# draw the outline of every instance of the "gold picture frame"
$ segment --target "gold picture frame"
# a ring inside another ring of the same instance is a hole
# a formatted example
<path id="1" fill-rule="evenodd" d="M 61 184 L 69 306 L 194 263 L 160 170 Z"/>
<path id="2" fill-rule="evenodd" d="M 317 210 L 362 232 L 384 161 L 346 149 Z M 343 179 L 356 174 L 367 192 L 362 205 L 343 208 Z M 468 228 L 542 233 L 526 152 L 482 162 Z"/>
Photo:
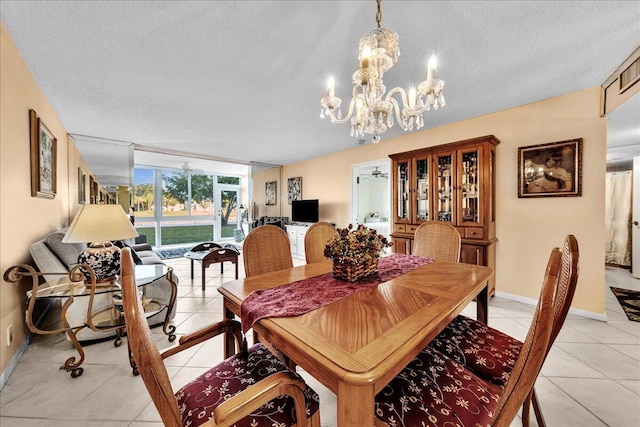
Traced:
<path id="1" fill-rule="evenodd" d="M 86 201 L 86 175 L 83 169 L 79 167 L 78 170 L 78 203 L 83 205 Z"/>
<path id="2" fill-rule="evenodd" d="M 57 140 L 33 109 L 29 109 L 30 136 L 31 174 L 31 197 L 55 198 L 57 187 Z"/>
<path id="3" fill-rule="evenodd" d="M 582 138 L 573 139 L 518 148 L 518 198 L 561 197 L 582 196 Z"/>

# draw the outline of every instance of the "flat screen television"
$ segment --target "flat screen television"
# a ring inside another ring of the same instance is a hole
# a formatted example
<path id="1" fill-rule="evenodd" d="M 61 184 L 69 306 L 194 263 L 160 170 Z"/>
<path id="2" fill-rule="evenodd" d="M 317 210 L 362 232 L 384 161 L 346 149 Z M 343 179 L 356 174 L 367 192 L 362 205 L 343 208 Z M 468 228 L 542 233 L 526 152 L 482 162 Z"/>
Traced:
<path id="1" fill-rule="evenodd" d="M 318 199 L 311 199 L 307 200 L 292 200 L 292 222 L 314 223 L 319 221 L 319 204 Z"/>

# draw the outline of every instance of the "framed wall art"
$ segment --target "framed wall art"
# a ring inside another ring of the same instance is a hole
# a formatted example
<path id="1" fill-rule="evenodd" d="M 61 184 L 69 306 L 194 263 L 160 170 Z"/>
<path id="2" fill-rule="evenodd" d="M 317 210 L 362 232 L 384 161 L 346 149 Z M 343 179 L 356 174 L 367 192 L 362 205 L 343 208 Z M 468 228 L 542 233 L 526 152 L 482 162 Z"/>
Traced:
<path id="1" fill-rule="evenodd" d="M 83 169 L 79 167 L 78 170 L 78 203 L 83 205 L 86 201 L 86 175 Z"/>
<path id="2" fill-rule="evenodd" d="M 582 160 L 582 138 L 561 141 L 518 148 L 518 198 L 581 196 Z"/>
<path id="3" fill-rule="evenodd" d="M 302 200 L 301 187 L 301 177 L 295 177 L 293 178 L 289 178 L 287 183 L 288 195 L 288 204 L 291 204 L 293 200 Z"/>
<path id="4" fill-rule="evenodd" d="M 57 152 L 57 140 L 41 120 L 34 110 L 29 110 L 30 136 L 31 174 L 31 196 L 35 197 L 54 198 L 56 194 L 57 162 L 56 154 Z"/>
<path id="5" fill-rule="evenodd" d="M 269 206 L 276 205 L 277 203 L 277 183 L 276 181 L 272 181 L 270 182 L 266 182 L 265 185 L 265 195 L 266 205 Z"/>

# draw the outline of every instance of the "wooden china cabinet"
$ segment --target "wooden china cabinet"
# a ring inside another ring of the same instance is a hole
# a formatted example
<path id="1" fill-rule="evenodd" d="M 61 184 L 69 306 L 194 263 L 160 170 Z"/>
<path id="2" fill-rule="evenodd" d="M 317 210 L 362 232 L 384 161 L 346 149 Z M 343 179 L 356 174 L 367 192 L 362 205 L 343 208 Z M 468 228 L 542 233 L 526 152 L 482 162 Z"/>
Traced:
<path id="1" fill-rule="evenodd" d="M 393 228 L 392 236 L 393 252 L 411 254 L 414 232 L 421 223 L 427 221 L 442 221 L 452 223 L 460 233 L 462 240 L 460 261 L 465 263 L 488 266 L 495 270 L 495 165 L 496 145 L 500 142 L 494 135 L 488 135 L 471 139 L 389 155 L 393 162 Z M 495 275 L 489 285 L 489 295 L 494 295 Z"/>

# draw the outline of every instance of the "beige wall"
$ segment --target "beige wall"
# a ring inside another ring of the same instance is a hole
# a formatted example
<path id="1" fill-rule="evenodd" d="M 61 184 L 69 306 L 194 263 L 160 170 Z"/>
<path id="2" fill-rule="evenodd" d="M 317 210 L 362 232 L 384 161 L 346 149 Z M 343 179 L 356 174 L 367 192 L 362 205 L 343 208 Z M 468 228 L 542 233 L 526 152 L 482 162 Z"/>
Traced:
<path id="1" fill-rule="evenodd" d="M 252 195 L 253 197 L 251 206 L 252 212 L 252 219 L 257 219 L 262 216 L 290 216 L 290 214 L 281 214 L 284 205 L 287 205 L 286 180 L 284 190 L 281 181 L 281 167 L 275 167 L 252 174 L 253 187 L 252 185 Z M 276 181 L 276 191 L 277 201 L 276 205 L 266 206 L 265 182 Z"/>
<path id="2" fill-rule="evenodd" d="M 490 134 L 494 135 L 502 141 L 497 148 L 497 242 L 496 291 L 526 300 L 535 300 L 538 296 L 547 260 L 552 247 L 562 245 L 565 235 L 574 233 L 580 245 L 580 277 L 573 305 L 573 310 L 581 310 L 595 317 L 604 316 L 604 184 L 606 153 L 606 120 L 599 116 L 600 92 L 598 86 L 586 90 L 424 131 L 411 133 L 394 139 L 383 140 L 377 145 L 369 144 L 319 158 L 285 166 L 283 170 L 282 181 L 290 177 L 302 176 L 302 198 L 318 198 L 320 202 L 320 220 L 334 222 L 341 228 L 351 221 L 352 165 L 386 157 L 390 154 Z M 583 137 L 583 197 L 517 199 L 517 147 L 571 139 Z M 254 195 L 258 204 L 265 185 L 261 175 L 254 175 Z M 290 216 L 290 208 L 284 196 L 283 215 Z"/>
<path id="3" fill-rule="evenodd" d="M 351 202 L 352 164 L 386 158 L 389 154 L 488 134 L 495 134 L 502 142 L 498 147 L 497 181 L 498 187 L 497 232 L 497 291 L 532 299 L 537 298 L 547 257 L 551 248 L 560 244 L 567 233 L 576 234 L 581 248 L 581 273 L 573 307 L 594 314 L 604 314 L 604 189 L 606 120 L 599 117 L 599 89 L 591 89 L 441 127 L 399 137 L 287 166 L 254 174 L 252 188 L 258 215 L 290 216 L 290 206 L 286 201 L 286 178 L 302 176 L 302 197 L 320 199 L 320 219 L 344 226 L 350 222 Z M 0 253 L 0 272 L 17 263 L 30 262 L 29 245 L 50 231 L 67 225 L 77 210 L 77 167 L 83 167 L 88 176 L 92 173 L 80 156 L 59 119 L 31 74 L 3 25 L 0 29 Z M 575 198 L 518 199 L 516 191 L 517 147 L 574 138 L 584 137 L 583 170 L 583 197 Z M 31 107 L 35 110 L 58 140 L 58 193 L 55 199 L 30 197 L 29 127 L 28 111 Z M 0 370 L 4 371 L 25 336 L 24 324 L 25 286 L 16 287 L 3 281 L 0 285 Z M 278 205 L 267 209 L 264 203 L 264 182 L 278 180 Z M 13 324 L 14 340 L 12 347 L 6 347 L 6 328 Z"/>
<path id="4" fill-rule="evenodd" d="M 4 25 L 0 25 L 0 222 L 0 273 L 17 263 L 31 263 L 28 246 L 52 230 L 68 225 L 71 217 L 77 210 L 77 167 L 81 166 L 90 173 L 56 114 L 37 84 L 5 29 Z M 29 109 L 34 109 L 57 139 L 57 196 L 53 199 L 30 197 L 30 164 Z M 24 317 L 27 283 L 16 286 L 3 281 L 0 285 L 0 371 L 4 371 L 24 340 L 27 332 Z M 8 348 L 6 338 L 7 326 L 13 325 L 13 344 Z"/>

